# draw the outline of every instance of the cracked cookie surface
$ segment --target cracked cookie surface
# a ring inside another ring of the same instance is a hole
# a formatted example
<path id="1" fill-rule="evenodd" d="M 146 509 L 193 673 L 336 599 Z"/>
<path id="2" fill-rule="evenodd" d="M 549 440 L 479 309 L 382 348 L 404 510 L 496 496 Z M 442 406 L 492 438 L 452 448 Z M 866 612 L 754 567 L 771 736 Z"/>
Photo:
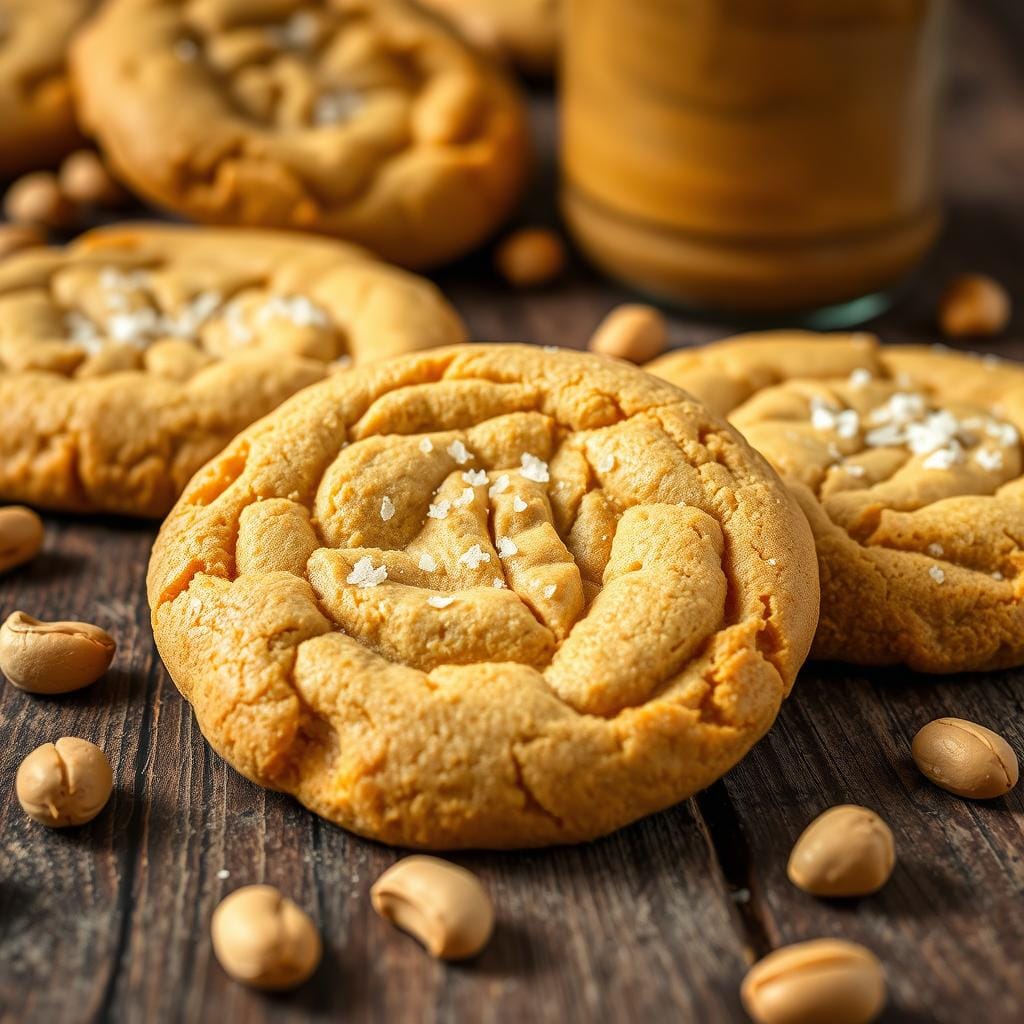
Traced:
<path id="1" fill-rule="evenodd" d="M 683 799 L 726 772 L 770 726 L 807 652 L 817 619 L 817 584 L 813 543 L 805 519 L 777 477 L 737 433 L 684 393 L 633 368 L 589 355 L 510 345 L 474 345 L 425 353 L 361 368 L 308 389 L 238 438 L 194 478 L 160 531 L 147 577 L 154 632 L 161 655 L 213 747 L 237 769 L 258 783 L 291 793 L 315 812 L 356 832 L 388 842 L 419 847 L 517 847 L 590 839 Z"/>
<path id="2" fill-rule="evenodd" d="M 0 262 L 0 499 L 59 509 L 159 516 L 167 512 L 191 475 L 244 428 L 302 388 L 353 363 L 463 341 L 465 332 L 457 315 L 428 281 L 379 262 L 362 249 L 328 240 L 273 232 L 124 224 L 86 234 L 67 247 L 29 250 Z"/>
<path id="3" fill-rule="evenodd" d="M 1020 433 L 1024 426 L 1024 366 L 925 346 L 882 346 L 872 334 L 816 335 L 798 331 L 745 336 L 664 356 L 645 369 L 685 388 L 725 415 L 785 478 L 809 518 L 818 548 L 822 593 L 821 618 L 812 653 L 817 657 L 872 665 L 905 664 L 918 671 L 947 672 L 1005 667 L 1024 663 L 1024 486 Z"/>
<path id="4" fill-rule="evenodd" d="M 315 231 L 355 241 L 400 264 L 419 267 L 447 261 L 473 247 L 500 224 L 518 196 L 525 176 L 528 147 L 524 107 L 509 82 L 435 18 L 403 0 L 262 0 L 110 0 L 73 47 L 72 63 L 81 114 L 120 176 L 150 200 L 203 222 Z"/>
<path id="5" fill-rule="evenodd" d="M 67 63 L 67 50 L 72 36 L 94 7 L 93 0 L 0 0 L 0 178 L 54 165 L 82 141 L 74 121 Z"/>

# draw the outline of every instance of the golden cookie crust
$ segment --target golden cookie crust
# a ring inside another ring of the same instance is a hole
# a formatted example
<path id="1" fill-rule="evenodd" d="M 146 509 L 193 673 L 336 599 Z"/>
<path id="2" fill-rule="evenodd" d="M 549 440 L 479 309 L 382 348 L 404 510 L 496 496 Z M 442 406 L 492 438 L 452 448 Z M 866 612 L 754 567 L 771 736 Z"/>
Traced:
<path id="1" fill-rule="evenodd" d="M 561 0 L 421 0 L 425 5 L 434 9 L 458 28 L 466 38 L 486 51 L 504 57 L 529 74 L 540 75 L 550 74 L 555 68 L 560 34 Z"/>
<path id="2" fill-rule="evenodd" d="M 817 543 L 822 592 L 821 617 L 812 655 L 868 665 L 904 664 L 923 672 L 949 672 L 1000 668 L 1024 663 L 1024 490 L 1020 438 L 1024 423 L 1024 366 L 925 346 L 889 347 L 870 334 L 822 335 L 800 332 L 777 332 L 744 336 L 663 356 L 646 369 L 690 391 L 739 428 L 782 474 L 808 516 Z"/>
<path id="3" fill-rule="evenodd" d="M 260 0 L 191 0 L 112 0 L 79 38 L 71 57 L 82 122 L 96 135 L 119 176 L 152 201 L 202 222 L 314 231 L 355 241 L 402 265 L 420 267 L 447 261 L 475 246 L 500 224 L 519 195 L 525 176 L 528 147 L 524 108 L 509 82 L 435 18 L 402 0 Z"/>
<path id="4" fill-rule="evenodd" d="M 67 49 L 73 34 L 94 7 L 92 0 L 0 0 L 0 179 L 9 178 L 26 171 L 54 165 L 82 141 L 74 120 L 70 85 L 66 63 Z"/>
<path id="5" fill-rule="evenodd" d="M 679 801 L 726 772 L 770 726 L 807 652 L 817 619 L 817 584 L 813 543 L 803 515 L 766 463 L 731 429 L 683 393 L 631 367 L 590 355 L 511 345 L 474 345 L 406 357 L 366 367 L 308 389 L 242 435 L 193 479 L 159 533 L 147 577 L 154 632 L 161 655 L 213 747 L 239 771 L 262 785 L 289 792 L 318 814 L 366 836 L 417 848 L 520 847 L 586 840 Z"/>
<path id="6" fill-rule="evenodd" d="M 380 262 L 358 247 L 308 236 L 260 231 L 129 224 L 90 232 L 67 247 L 29 250 L 0 262 L 0 500 L 68 510 L 161 517 L 168 510 L 192 474 L 242 430 L 298 390 L 354 363 L 465 340 L 462 323 L 431 283 Z"/>

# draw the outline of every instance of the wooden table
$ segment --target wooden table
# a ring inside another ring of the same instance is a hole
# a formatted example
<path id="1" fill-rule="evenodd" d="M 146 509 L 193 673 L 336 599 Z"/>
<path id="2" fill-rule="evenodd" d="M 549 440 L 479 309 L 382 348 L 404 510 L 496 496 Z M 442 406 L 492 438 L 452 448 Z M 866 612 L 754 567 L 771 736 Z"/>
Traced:
<path id="1" fill-rule="evenodd" d="M 121 645 L 112 672 L 96 687 L 55 701 L 0 688 L 0 714 L 5 734 L 0 802 L 0 1014 L 6 1022 L 215 1020 L 219 1024 L 283 1020 L 568 1022 L 629 1020 L 718 1022 L 744 1019 L 736 989 L 750 959 L 784 943 L 821 935 L 847 936 L 874 948 L 887 967 L 892 999 L 885 1020 L 1005 1023 L 1024 1019 L 1024 785 L 1005 799 L 971 804 L 931 787 L 908 758 L 912 734 L 933 717 L 951 713 L 994 726 L 1024 755 L 1024 671 L 941 679 L 820 664 L 806 667 L 776 726 L 744 762 L 699 797 L 591 845 L 517 854 L 473 853 L 454 857 L 480 874 L 497 903 L 500 926 L 482 957 L 463 966 L 441 966 L 370 911 L 368 886 L 400 852 L 356 838 L 317 819 L 291 800 L 250 785 L 212 753 L 155 654 L 142 587 L 153 527 L 122 520 L 81 520 L 50 516 L 44 555 L 0 582 L 0 614 L 19 607 L 42 617 L 82 617 L 108 626 Z M 951 212 L 946 237 L 906 300 L 877 325 L 888 339 L 933 340 L 933 305 L 942 280 L 957 269 L 994 272 L 1024 301 L 1024 18 L 1019 0 L 963 5 L 944 163 Z M 232 888 L 264 879 L 278 885 L 312 912 L 326 939 L 325 963 L 311 982 L 289 997 L 260 997 L 228 981 L 211 956 L 208 925 L 213 906 Z M 626 296 L 578 266 L 558 289 L 513 296 L 495 280 L 480 257 L 439 276 L 478 338 L 581 346 L 601 314 Z M 833 803 L 865 803 L 881 812 L 896 832 L 900 858 L 893 879 L 879 895 L 850 903 L 820 901 L 795 890 L 784 877 L 790 844 L 810 818 Z M 117 789 L 109 807 L 91 825 L 59 834 L 34 825 L 23 816 L 11 791 L 16 764 L 34 746 L 66 733 L 100 742 L 116 767 Z M 685 345 L 728 333 L 730 326 L 674 320 L 674 342 Z M 530 218 L 553 217 L 550 146 L 540 188 L 528 205 Z M 551 101 L 540 95 L 532 100 L 540 137 L 553 137 Z M 988 348 L 1024 358 L 1024 342 L 1004 339 Z"/>

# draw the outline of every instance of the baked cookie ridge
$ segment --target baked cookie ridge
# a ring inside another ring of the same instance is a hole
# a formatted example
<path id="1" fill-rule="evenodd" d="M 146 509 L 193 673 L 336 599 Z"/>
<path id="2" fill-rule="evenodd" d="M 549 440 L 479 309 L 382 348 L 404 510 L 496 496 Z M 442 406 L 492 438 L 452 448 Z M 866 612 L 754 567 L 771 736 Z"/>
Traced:
<path id="1" fill-rule="evenodd" d="M 1024 663 L 1024 603 L 1018 581 L 1024 533 L 1021 432 L 1024 427 L 1024 369 L 1015 363 L 927 346 L 882 346 L 872 334 L 818 335 L 802 332 L 778 332 L 740 337 L 662 357 L 647 368 L 701 397 L 729 419 L 784 477 L 809 518 L 818 548 L 822 589 L 821 619 L 813 650 L 814 656 L 871 665 L 904 664 L 922 672 L 951 672 L 1000 668 Z"/>
<path id="2" fill-rule="evenodd" d="M 592 838 L 683 799 L 727 770 L 771 724 L 807 652 L 816 619 L 816 562 L 805 518 L 764 461 L 731 429 L 682 392 L 629 367 L 593 356 L 512 345 L 476 345 L 428 352 L 356 369 L 308 389 L 241 436 L 194 478 L 160 532 L 147 577 L 155 636 L 165 662 L 215 749 L 247 777 L 294 795 L 314 811 L 356 832 L 392 843 L 431 848 L 530 846 Z"/>

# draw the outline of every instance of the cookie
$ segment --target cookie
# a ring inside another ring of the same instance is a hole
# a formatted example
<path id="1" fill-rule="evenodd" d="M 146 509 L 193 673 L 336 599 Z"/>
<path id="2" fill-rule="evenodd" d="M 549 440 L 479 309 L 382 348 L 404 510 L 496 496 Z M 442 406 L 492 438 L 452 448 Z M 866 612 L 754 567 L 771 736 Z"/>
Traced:
<path id="1" fill-rule="evenodd" d="M 71 36 L 93 9 L 93 0 L 0 0 L 0 179 L 13 177 L 26 171 L 54 165 L 81 142 L 75 123 L 66 63 L 66 53 Z"/>
<path id="2" fill-rule="evenodd" d="M 308 389 L 242 435 L 195 477 L 159 533 L 147 578 L 154 634 L 167 667 L 213 747 L 249 779 L 292 794 L 320 815 L 366 836 L 415 848 L 520 847 L 589 839 L 685 798 L 726 772 L 770 726 L 808 649 L 817 614 L 816 557 L 807 524 L 784 486 L 735 431 L 677 389 L 630 367 L 594 356 L 514 345 L 476 345 L 423 353 L 365 367 Z"/>
<path id="3" fill-rule="evenodd" d="M 356 247 L 314 237 L 239 229 L 218 230 L 150 225 L 126 225 L 88 233 L 64 249 L 33 249 L 0 261 L 0 502 L 20 502 L 60 509 L 160 516 L 169 509 L 191 475 L 244 428 L 297 391 L 347 364 L 460 341 L 465 337 L 460 320 L 430 283 L 381 263 Z"/>
<path id="4" fill-rule="evenodd" d="M 465 37 L 485 51 L 508 60 L 527 73 L 538 75 L 550 74 L 555 68 L 560 32 L 561 0 L 421 0 L 425 5 L 435 10 L 456 26 Z"/>
<path id="5" fill-rule="evenodd" d="M 702 348 L 670 354 L 648 365 L 650 371 L 685 388 L 729 419 L 787 480 L 810 521 L 818 549 L 822 592 L 821 617 L 812 655 L 867 665 L 903 664 L 925 673 L 991 669 L 1024 663 L 1024 489 L 1020 435 L 1024 425 L 1024 366 L 927 347 L 884 347 L 870 334 L 825 335 L 782 332 L 738 337 Z"/>
<path id="6" fill-rule="evenodd" d="M 202 222 L 314 231 L 355 241 L 398 263 L 418 267 L 449 261 L 479 243 L 503 220 L 517 198 L 526 175 L 527 137 L 523 104 L 503 77 L 435 18 L 403 0 L 268 0 L 255 5 L 247 0 L 112 0 L 79 38 L 71 59 L 82 119 L 97 138 L 120 178 L 153 202 Z"/>

